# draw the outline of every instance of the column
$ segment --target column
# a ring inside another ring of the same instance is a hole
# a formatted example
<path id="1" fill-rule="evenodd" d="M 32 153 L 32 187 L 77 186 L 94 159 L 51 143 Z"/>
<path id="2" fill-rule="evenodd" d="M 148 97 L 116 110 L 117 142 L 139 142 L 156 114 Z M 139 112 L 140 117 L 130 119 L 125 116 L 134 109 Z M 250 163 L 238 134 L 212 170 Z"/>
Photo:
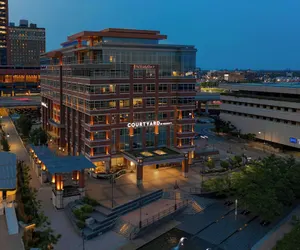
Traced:
<path id="1" fill-rule="evenodd" d="M 79 174 L 79 187 L 78 189 L 80 193 L 80 196 L 83 197 L 85 196 L 85 179 L 84 170 L 81 170 Z"/>
<path id="2" fill-rule="evenodd" d="M 110 171 L 111 167 L 111 159 L 107 160 L 109 161 L 105 161 L 105 171 L 108 173 Z"/>
<path id="3" fill-rule="evenodd" d="M 185 153 L 184 156 L 184 160 L 182 162 L 182 173 L 183 177 L 187 178 L 188 176 L 189 165 L 188 162 L 188 153 Z"/>
<path id="4" fill-rule="evenodd" d="M 52 191 L 52 200 L 53 204 L 57 209 L 61 209 L 64 208 L 63 201 L 63 182 L 62 175 L 60 174 L 55 174 L 55 189 L 53 193 Z"/>
<path id="5" fill-rule="evenodd" d="M 137 186 L 139 186 L 143 184 L 143 159 L 139 157 L 138 159 L 138 163 L 136 167 L 136 172 L 137 182 Z"/>

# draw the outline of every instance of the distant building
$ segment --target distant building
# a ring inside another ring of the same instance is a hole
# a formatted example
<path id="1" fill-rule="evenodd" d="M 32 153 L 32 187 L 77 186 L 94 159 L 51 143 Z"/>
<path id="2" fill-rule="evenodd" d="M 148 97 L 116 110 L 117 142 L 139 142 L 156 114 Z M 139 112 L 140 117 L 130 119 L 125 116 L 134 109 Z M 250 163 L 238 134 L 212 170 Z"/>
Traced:
<path id="1" fill-rule="evenodd" d="M 15 26 L 14 23 L 10 23 L 10 26 L 8 27 L 9 35 L 9 44 L 10 46 L 8 54 L 8 64 L 18 66 L 40 66 L 40 54 L 45 53 L 45 28 L 38 28 L 36 24 L 28 24 L 28 20 L 20 20 L 19 26 Z"/>
<path id="2" fill-rule="evenodd" d="M 300 94 L 300 83 L 270 83 L 266 84 L 225 84 L 221 87 L 229 91 L 221 94 L 221 112 L 220 116 L 222 120 L 229 121 L 244 134 L 255 134 L 258 139 L 297 148 L 300 149 L 300 118 L 299 120 L 300 106 L 299 102 Z"/>
<path id="3" fill-rule="evenodd" d="M 7 44 L 8 36 L 7 38 L 8 14 L 8 0 L 1 0 L 0 3 L 0 65 L 6 65 L 7 63 L 7 48 L 8 42 Z"/>

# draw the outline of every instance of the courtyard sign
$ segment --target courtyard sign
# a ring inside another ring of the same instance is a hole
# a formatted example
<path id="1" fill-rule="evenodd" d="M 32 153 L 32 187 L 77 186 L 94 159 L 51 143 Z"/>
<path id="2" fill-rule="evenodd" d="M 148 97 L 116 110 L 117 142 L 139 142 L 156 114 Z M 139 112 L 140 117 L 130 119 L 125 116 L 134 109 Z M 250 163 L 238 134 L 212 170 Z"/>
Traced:
<path id="1" fill-rule="evenodd" d="M 154 69 L 155 67 L 155 65 L 134 65 L 134 69 Z"/>
<path id="2" fill-rule="evenodd" d="M 131 128 L 144 127 L 148 127 L 159 126 L 163 126 L 172 125 L 172 122 L 168 122 L 152 121 L 147 121 L 145 122 L 140 122 L 128 123 L 127 126 L 128 128 L 133 127 Z"/>

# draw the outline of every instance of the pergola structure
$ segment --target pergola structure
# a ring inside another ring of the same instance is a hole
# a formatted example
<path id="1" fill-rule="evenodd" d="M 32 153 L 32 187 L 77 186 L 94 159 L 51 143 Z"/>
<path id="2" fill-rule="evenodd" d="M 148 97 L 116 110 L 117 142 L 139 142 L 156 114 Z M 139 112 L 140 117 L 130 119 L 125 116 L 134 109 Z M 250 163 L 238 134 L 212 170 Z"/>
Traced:
<path id="1" fill-rule="evenodd" d="M 123 152 L 123 155 L 125 159 L 125 165 L 126 165 L 132 168 L 136 167 L 136 179 L 137 177 L 136 184 L 140 186 L 143 182 L 143 166 L 151 166 L 153 165 L 158 167 L 165 164 L 180 164 L 182 168 L 182 175 L 186 178 L 188 177 L 189 163 L 188 153 L 182 153 L 178 150 L 165 147 L 158 148 L 149 150 L 138 150 Z"/>
<path id="2" fill-rule="evenodd" d="M 31 145 L 30 150 L 30 157 L 32 165 L 39 178 L 42 183 L 52 183 L 52 201 L 54 206 L 58 209 L 62 209 L 70 202 L 85 196 L 85 177 L 84 170 L 93 168 L 96 166 L 83 156 L 58 156 L 51 151 L 48 147 L 44 146 L 35 146 Z"/>

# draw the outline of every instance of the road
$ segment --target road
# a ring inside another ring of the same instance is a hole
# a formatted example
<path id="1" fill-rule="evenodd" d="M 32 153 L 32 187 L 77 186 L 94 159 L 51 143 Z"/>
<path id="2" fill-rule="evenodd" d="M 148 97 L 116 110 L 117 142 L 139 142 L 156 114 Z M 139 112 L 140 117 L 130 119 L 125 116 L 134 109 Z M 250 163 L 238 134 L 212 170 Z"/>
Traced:
<path id="1" fill-rule="evenodd" d="M 196 123 L 195 127 L 195 131 L 200 134 L 208 137 L 208 146 L 212 147 L 213 148 L 217 148 L 219 151 L 222 159 L 232 155 L 238 155 L 245 154 L 250 157 L 254 159 L 267 156 L 268 154 L 259 150 L 254 149 L 246 147 L 245 143 L 241 142 L 236 138 L 228 139 L 221 136 L 216 135 L 211 129 L 215 128 L 213 123 Z M 212 119 L 205 118 L 201 118 L 200 120 L 206 122 Z M 200 140 L 202 139 L 197 139 Z"/>

